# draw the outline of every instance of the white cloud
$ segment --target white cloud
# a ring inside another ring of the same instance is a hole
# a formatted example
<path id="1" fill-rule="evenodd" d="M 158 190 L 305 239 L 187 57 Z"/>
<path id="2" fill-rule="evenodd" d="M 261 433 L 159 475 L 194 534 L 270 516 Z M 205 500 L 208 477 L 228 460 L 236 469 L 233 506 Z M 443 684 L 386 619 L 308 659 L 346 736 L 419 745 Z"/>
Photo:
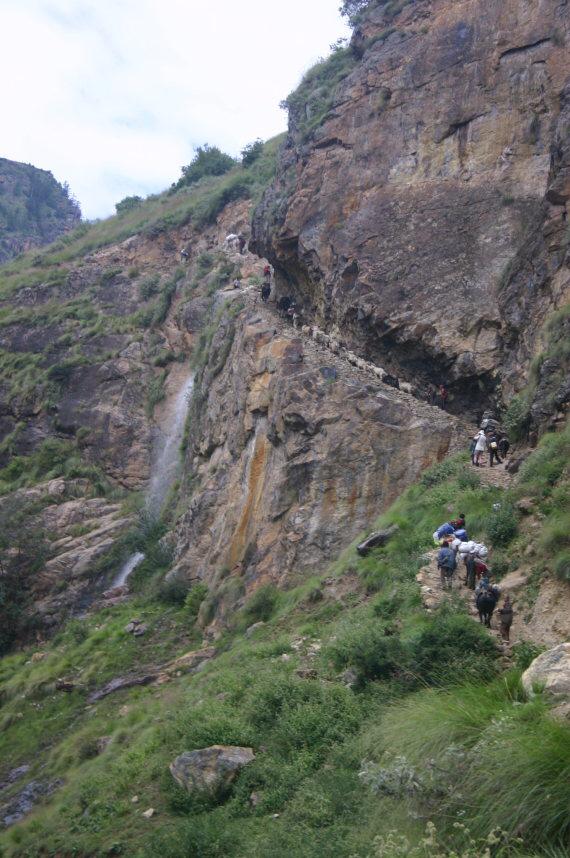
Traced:
<path id="1" fill-rule="evenodd" d="M 116 0 L 0 0 L 0 31 L 3 35 L 0 62 L 0 78 L 11 83 L 3 88 L 2 156 L 31 163 L 53 171 L 58 179 L 68 181 L 88 218 L 111 214 L 115 202 L 127 194 L 144 194 L 164 189 L 178 176 L 181 165 L 190 161 L 195 146 L 210 141 L 235 154 L 255 137 L 267 138 L 285 129 L 285 115 L 277 105 L 297 83 L 302 73 L 346 30 L 337 10 L 338 0 L 289 0 L 277 3 L 266 0 Z"/>

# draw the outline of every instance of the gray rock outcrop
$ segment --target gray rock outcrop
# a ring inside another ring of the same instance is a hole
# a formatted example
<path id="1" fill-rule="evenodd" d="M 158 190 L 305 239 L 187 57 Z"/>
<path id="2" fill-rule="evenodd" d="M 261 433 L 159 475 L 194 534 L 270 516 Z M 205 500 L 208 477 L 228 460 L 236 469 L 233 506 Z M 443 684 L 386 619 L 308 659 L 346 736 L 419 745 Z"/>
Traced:
<path id="1" fill-rule="evenodd" d="M 538 656 L 531 664 L 522 676 L 523 685 L 527 693 L 532 696 L 537 688 L 542 689 L 545 694 L 555 698 L 570 698 L 570 643 L 562 643 Z"/>
<path id="2" fill-rule="evenodd" d="M 190 793 L 195 791 L 202 792 L 217 793 L 226 791 L 232 784 L 240 770 L 255 760 L 255 754 L 251 748 L 233 746 L 215 745 L 207 748 L 184 753 L 175 759 L 170 766 L 170 771 L 176 782 Z"/>

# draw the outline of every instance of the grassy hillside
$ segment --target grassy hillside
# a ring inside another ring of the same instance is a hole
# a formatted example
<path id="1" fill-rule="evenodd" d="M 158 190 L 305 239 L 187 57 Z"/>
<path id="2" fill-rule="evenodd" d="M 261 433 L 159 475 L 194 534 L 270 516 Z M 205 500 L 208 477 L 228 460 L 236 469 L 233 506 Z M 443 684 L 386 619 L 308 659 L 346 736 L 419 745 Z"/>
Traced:
<path id="1" fill-rule="evenodd" d="M 210 294 L 233 274 L 225 259 L 206 253 L 186 267 L 178 266 L 178 249 L 171 236 L 179 226 L 187 225 L 190 234 L 198 239 L 228 203 L 240 199 L 257 200 L 274 174 L 277 150 L 282 139 L 278 137 L 256 148 L 256 157 L 244 166 L 236 166 L 222 176 L 205 176 L 188 187 L 175 188 L 137 203 L 115 216 L 100 222 L 84 224 L 45 249 L 32 251 L 0 268 L 0 403 L 4 418 L 0 427 L 0 494 L 44 478 L 66 473 L 67 463 L 82 457 L 86 445 L 79 438 L 69 439 L 70 428 L 58 425 L 57 409 L 62 400 L 73 396 L 84 369 L 113 360 L 131 342 L 142 341 L 149 364 L 159 369 L 178 356 L 166 351 L 161 329 L 175 296 L 188 300 L 197 295 Z M 135 235 L 142 236 L 147 248 L 162 247 L 155 262 L 121 264 L 121 242 Z M 42 447 L 47 428 L 50 433 L 61 435 L 56 455 Z M 149 413 L 160 397 L 160 372 L 149 390 Z M 114 246 L 112 257 L 88 257 L 95 251 Z M 29 432 L 30 417 L 43 424 L 41 431 Z"/>
<path id="2" fill-rule="evenodd" d="M 37 168 L 31 165 L 0 158 L 0 264 L 15 256 L 27 247 L 43 245 L 55 240 L 60 234 L 67 232 L 77 224 L 82 216 L 79 207 L 70 195 L 68 187 L 57 182 L 51 173 Z"/>
<path id="3" fill-rule="evenodd" d="M 432 616 L 422 610 L 415 576 L 431 543 L 431 532 L 453 512 L 466 511 L 471 534 L 493 546 L 493 563 L 499 576 L 532 552 L 537 576 L 561 574 L 557 551 L 568 550 L 558 524 L 568 510 L 570 432 L 545 437 L 509 492 L 483 485 L 461 455 L 429 470 L 377 523 L 401 526 L 389 544 L 362 560 L 350 546 L 336 564 L 289 591 L 259 590 L 216 644 L 217 656 L 195 675 L 175 676 L 165 684 L 123 691 L 89 705 L 87 695 L 115 676 L 134 670 L 143 673 L 202 643 L 196 619 L 203 601 L 216 598 L 199 587 L 186 592 L 159 583 L 167 562 L 161 552 L 161 529 L 147 531 L 147 562 L 134 574 L 135 600 L 73 623 L 34 660 L 30 650 L 2 660 L 2 772 L 29 762 L 30 775 L 44 782 L 63 781 L 48 805 L 1 836 L 5 856 L 73 855 L 188 856 L 339 856 L 551 856 L 568 855 L 570 784 L 570 727 L 553 719 L 545 698 L 525 699 L 519 675 L 534 653 L 531 646 L 517 648 L 514 665 L 505 673 L 493 639 L 467 616 L 463 604 L 451 599 Z M 230 794 L 189 796 L 173 783 L 167 766 L 179 753 L 216 743 L 250 745 L 257 759 L 242 772 Z M 539 527 L 527 529 L 514 506 L 521 495 L 534 501 Z M 134 615 L 148 623 L 148 634 L 136 640 L 122 629 Z M 56 678 L 65 676 L 76 685 L 69 694 L 53 691 Z M 260 619 L 266 622 L 247 639 L 243 630 Z M 141 813 L 152 806 L 156 813 L 148 820 Z M 237 585 L 230 574 L 220 586 Z M 351 687 L 342 673 L 351 668 Z"/>
<path id="4" fill-rule="evenodd" d="M 274 174 L 277 151 L 283 139 L 282 134 L 265 143 L 260 156 L 246 167 L 238 166 L 221 176 L 206 176 L 191 186 L 151 196 L 125 212 L 101 221 L 80 224 L 74 231 L 45 249 L 23 255 L 0 269 L 0 299 L 5 298 L 23 286 L 33 286 L 43 282 L 54 282 L 65 277 L 69 270 L 69 264 L 102 247 L 119 242 L 141 232 L 151 237 L 159 235 L 174 227 L 190 224 L 198 229 L 212 223 L 227 203 L 237 199 L 252 199 L 255 203 Z"/>

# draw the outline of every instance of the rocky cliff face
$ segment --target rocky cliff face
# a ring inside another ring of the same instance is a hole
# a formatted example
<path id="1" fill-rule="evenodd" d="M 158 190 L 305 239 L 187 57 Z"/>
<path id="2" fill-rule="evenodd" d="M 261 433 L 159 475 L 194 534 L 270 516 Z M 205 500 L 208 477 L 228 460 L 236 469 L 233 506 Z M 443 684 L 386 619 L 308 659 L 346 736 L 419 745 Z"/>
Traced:
<path id="1" fill-rule="evenodd" d="M 165 476 L 157 473 L 175 407 L 191 374 L 188 362 L 197 335 L 210 323 L 213 294 L 230 283 L 238 262 L 242 277 L 255 277 L 263 263 L 224 246 L 224 238 L 249 224 L 250 203 L 240 201 L 225 208 L 215 224 L 205 228 L 171 227 L 142 231 L 93 251 L 80 245 L 63 263 L 36 267 L 33 257 L 15 275 L 6 269 L 0 279 L 0 496 L 0 532 L 0 563 L 19 592 L 15 623 L 51 629 L 102 592 L 120 561 L 117 542 L 135 523 L 132 503 L 127 512 L 123 503 L 133 491 L 143 495 Z M 36 536 L 37 552 L 13 551 L 14 540 L 23 526 Z M 191 248 L 191 260 L 180 266 L 179 247 Z"/>
<path id="2" fill-rule="evenodd" d="M 465 0 L 420 0 L 401 4 L 371 3 L 353 37 L 350 74 L 339 84 L 320 124 L 311 116 L 319 90 L 291 100 L 290 132 L 282 153 L 278 177 L 257 212 L 254 224 L 255 246 L 275 264 L 281 291 L 294 292 L 320 324 L 349 338 L 354 348 L 411 378 L 450 384 L 455 408 L 465 409 L 494 397 L 507 397 L 525 382 L 529 358 L 538 347 L 536 337 L 545 316 L 568 298 L 568 104 L 570 16 L 566 0 L 545 0 L 530 4 L 523 0 Z"/>
<path id="3" fill-rule="evenodd" d="M 69 195 L 67 189 L 58 183 L 50 172 L 29 165 L 0 158 L 0 263 L 4 262 L 24 251 L 36 246 L 44 245 L 54 241 L 62 234 L 74 228 L 81 221 L 81 213 L 78 205 Z"/>
<path id="4" fill-rule="evenodd" d="M 444 412 L 393 389 L 318 344 L 311 337 L 280 321 L 275 312 L 257 304 L 252 294 L 235 297 L 220 318 L 209 349 L 207 362 L 197 378 L 189 426 L 187 485 L 182 485 L 181 498 L 191 497 L 189 506 L 175 526 L 177 565 L 171 574 L 188 579 L 203 579 L 218 589 L 219 613 L 232 609 L 248 589 L 270 582 L 285 586 L 320 570 L 352 540 L 430 464 L 443 458 L 454 445 L 457 420 Z"/>

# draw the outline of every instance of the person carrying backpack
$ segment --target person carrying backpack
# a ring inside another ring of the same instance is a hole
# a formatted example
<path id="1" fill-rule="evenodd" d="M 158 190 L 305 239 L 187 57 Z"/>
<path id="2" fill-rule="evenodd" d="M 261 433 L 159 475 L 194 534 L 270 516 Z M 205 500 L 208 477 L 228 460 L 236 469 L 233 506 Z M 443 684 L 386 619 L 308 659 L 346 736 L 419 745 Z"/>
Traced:
<path id="1" fill-rule="evenodd" d="M 468 588 L 475 591 L 475 583 L 476 575 L 475 564 L 476 558 L 474 553 L 470 552 L 465 558 L 466 576 L 465 583 Z"/>
<path id="2" fill-rule="evenodd" d="M 475 556 L 474 561 L 475 574 L 477 578 L 482 581 L 486 578 L 488 583 L 489 567 L 483 560 L 477 556 Z"/>
<path id="3" fill-rule="evenodd" d="M 492 468 L 494 459 L 496 459 L 498 465 L 503 463 L 499 456 L 498 451 L 498 441 L 497 436 L 495 432 L 491 432 L 488 438 L 489 460 L 490 467 Z"/>
<path id="4" fill-rule="evenodd" d="M 465 514 L 461 513 L 456 520 L 451 520 L 450 523 L 456 531 L 458 530 L 465 529 L 466 523 L 466 519 Z"/>
<path id="5" fill-rule="evenodd" d="M 452 578 L 456 568 L 456 557 L 455 553 L 448 545 L 444 545 L 439 551 L 437 557 L 437 563 L 440 574 L 441 581 L 443 589 L 452 589 Z"/>

